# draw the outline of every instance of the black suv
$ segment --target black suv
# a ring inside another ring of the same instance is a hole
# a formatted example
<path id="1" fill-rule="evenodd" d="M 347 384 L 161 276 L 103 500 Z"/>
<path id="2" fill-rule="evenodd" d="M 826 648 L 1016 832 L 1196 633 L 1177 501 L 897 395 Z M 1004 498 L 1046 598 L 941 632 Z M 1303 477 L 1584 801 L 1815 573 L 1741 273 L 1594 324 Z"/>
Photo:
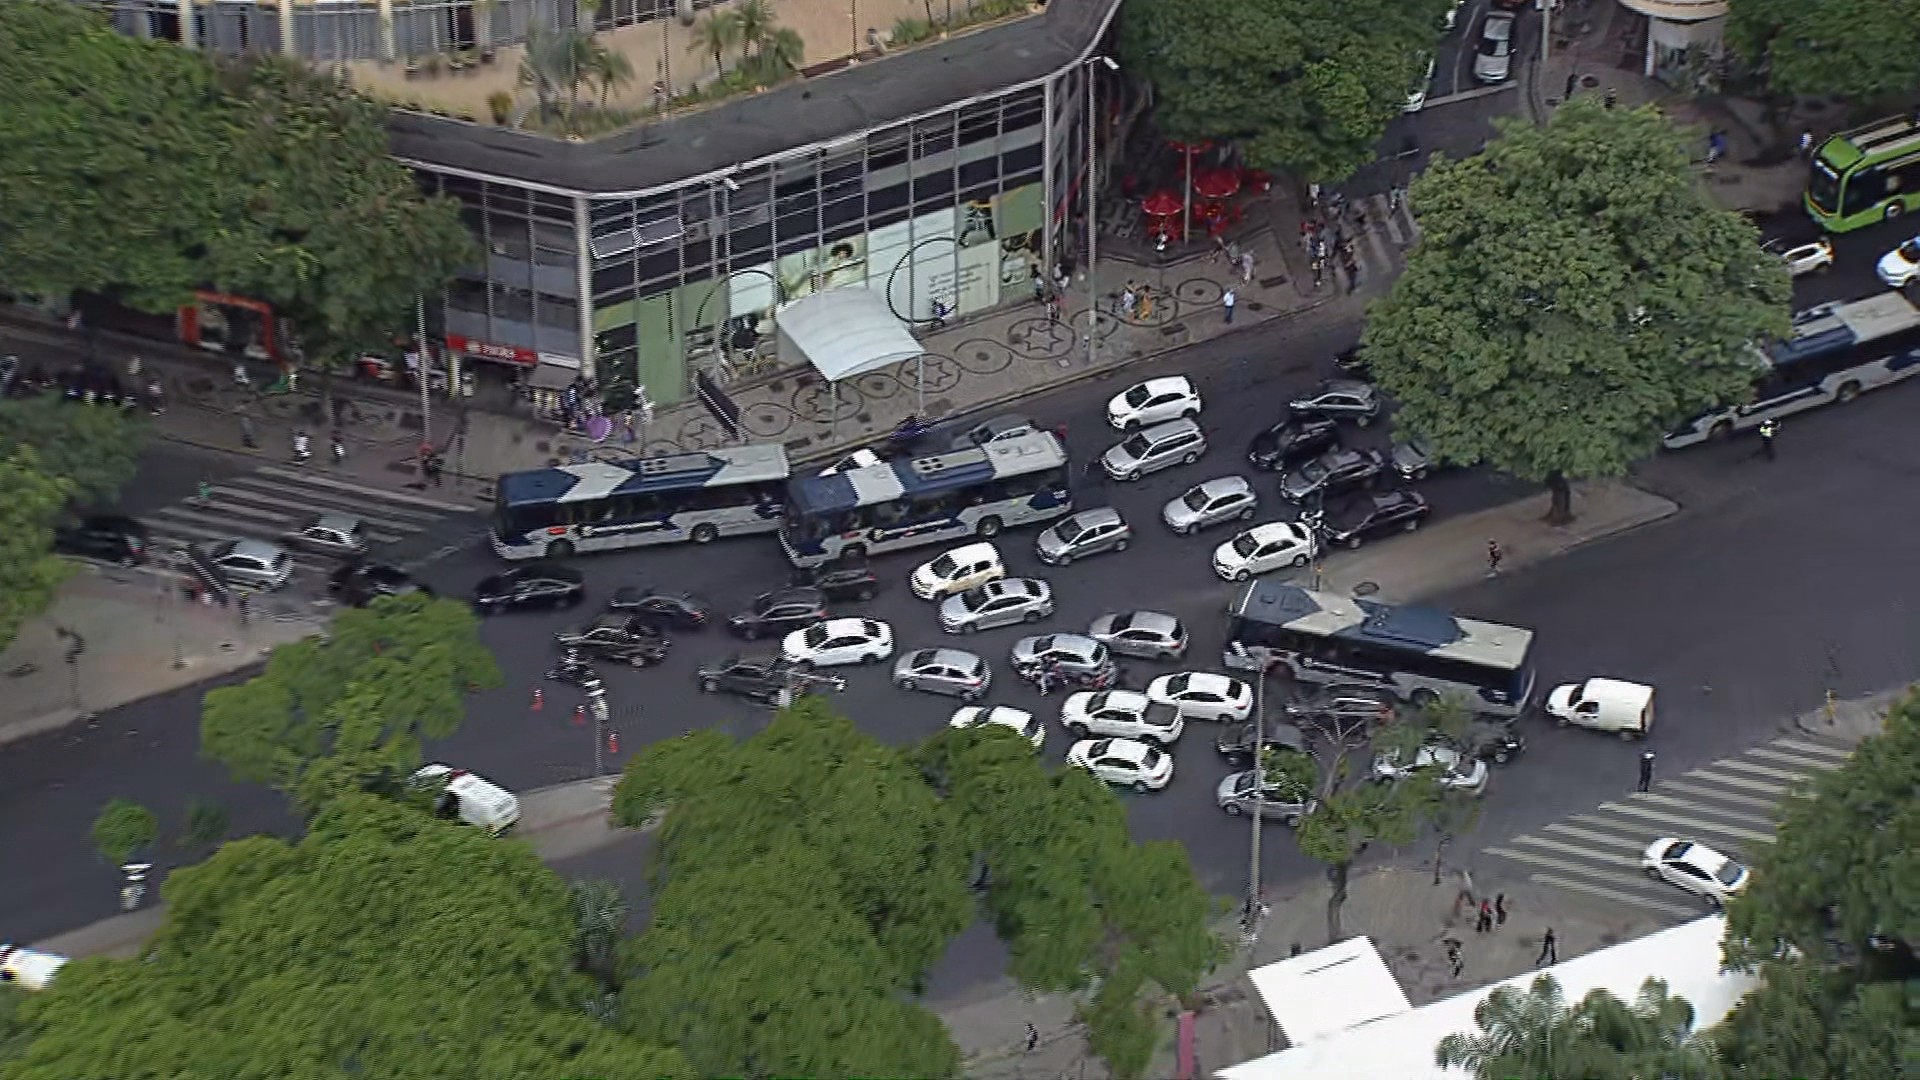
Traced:
<path id="1" fill-rule="evenodd" d="M 824 566 L 812 571 L 800 570 L 793 575 L 792 585 L 811 587 L 819 590 L 826 602 L 869 601 L 880 591 L 881 583 L 876 574 L 864 563 Z"/>
<path id="2" fill-rule="evenodd" d="M 1472 723 L 1460 738 L 1450 740 L 1471 757 L 1503 765 L 1524 750 L 1526 745 L 1524 737 L 1520 735 L 1513 723 L 1482 719 Z"/>
<path id="3" fill-rule="evenodd" d="M 829 617 L 823 590 L 813 587 L 790 587 L 761 594 L 747 610 L 730 618 L 728 622 L 729 630 L 749 640 L 802 628 Z"/>
<path id="4" fill-rule="evenodd" d="M 363 607 L 381 597 L 403 595 L 418 592 L 433 596 L 431 589 L 413 580 L 405 570 L 387 564 L 356 561 L 340 563 L 330 575 L 328 589 L 343 602 L 356 607 Z"/>
<path id="5" fill-rule="evenodd" d="M 1252 722 L 1225 729 L 1216 740 L 1216 749 L 1234 769 L 1250 768 L 1255 764 L 1254 755 L 1257 728 Z M 1265 723 L 1259 733 L 1265 746 L 1303 754 L 1310 753 L 1305 735 L 1295 726 L 1277 723 Z"/>
<path id="6" fill-rule="evenodd" d="M 642 617 L 608 612 L 598 617 L 589 625 L 556 633 L 556 643 L 566 649 L 587 652 L 614 662 L 640 667 L 661 662 L 667 657 L 670 643 L 661 631 Z"/>
<path id="7" fill-rule="evenodd" d="M 98 559 L 130 566 L 145 562 L 149 556 L 148 530 L 139 522 L 123 515 L 92 515 L 57 528 L 54 539 L 54 549 L 61 553 Z"/>
<path id="8" fill-rule="evenodd" d="M 751 656 L 736 654 L 716 665 L 699 669 L 695 675 L 701 690 L 708 693 L 727 692 L 765 703 L 773 703 L 781 690 L 789 688 L 794 670 L 785 660 L 777 656 L 761 655 Z"/>
<path id="9" fill-rule="evenodd" d="M 1338 445 L 1338 428 L 1335 421 L 1328 417 L 1288 414 L 1284 419 L 1255 435 L 1249 446 L 1247 458 L 1254 467 L 1267 471 L 1282 471 Z"/>

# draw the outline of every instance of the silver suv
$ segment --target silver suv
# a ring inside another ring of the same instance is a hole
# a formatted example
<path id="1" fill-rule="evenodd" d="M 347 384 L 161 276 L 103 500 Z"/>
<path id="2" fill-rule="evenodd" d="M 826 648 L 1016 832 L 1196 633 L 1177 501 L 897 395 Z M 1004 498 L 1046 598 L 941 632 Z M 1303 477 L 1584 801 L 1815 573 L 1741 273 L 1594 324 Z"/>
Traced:
<path id="1" fill-rule="evenodd" d="M 1022 638 L 1013 645 L 1009 659 L 1015 670 L 1021 672 L 1040 671 L 1057 664 L 1061 673 L 1077 683 L 1088 684 L 1110 679 L 1114 673 L 1113 663 L 1107 647 L 1090 637 L 1068 633 L 1059 633 Z"/>
<path id="2" fill-rule="evenodd" d="M 1101 458 L 1101 466 L 1116 481 L 1130 481 L 1178 464 L 1193 464 L 1207 449 L 1207 441 L 1200 425 L 1189 419 L 1181 418 L 1137 431 L 1123 442 L 1107 451 Z"/>

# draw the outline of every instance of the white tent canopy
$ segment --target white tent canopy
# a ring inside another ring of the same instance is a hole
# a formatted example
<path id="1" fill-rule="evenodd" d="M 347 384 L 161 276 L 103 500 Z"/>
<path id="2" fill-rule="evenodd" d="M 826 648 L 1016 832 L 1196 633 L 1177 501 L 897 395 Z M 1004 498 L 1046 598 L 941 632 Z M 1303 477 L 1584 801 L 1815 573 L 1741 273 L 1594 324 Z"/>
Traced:
<path id="1" fill-rule="evenodd" d="M 827 380 L 833 383 L 921 357 L 925 351 L 878 292 L 858 285 L 835 288 L 801 298 L 780 308 L 775 316 L 780 354 L 787 358 L 803 357 Z"/>
<path id="2" fill-rule="evenodd" d="M 1411 1004 L 1368 937 L 1361 936 L 1325 948 L 1260 967 L 1247 974 L 1290 1043 L 1297 1046 L 1412 1009 Z"/>

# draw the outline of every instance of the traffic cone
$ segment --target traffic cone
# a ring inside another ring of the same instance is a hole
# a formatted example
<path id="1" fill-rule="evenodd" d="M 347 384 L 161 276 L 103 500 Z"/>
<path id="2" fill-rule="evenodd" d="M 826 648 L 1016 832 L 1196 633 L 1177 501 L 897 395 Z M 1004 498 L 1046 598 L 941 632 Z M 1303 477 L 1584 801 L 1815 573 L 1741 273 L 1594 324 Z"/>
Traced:
<path id="1" fill-rule="evenodd" d="M 614 730 L 608 730 L 607 741 L 608 753 L 616 755 L 619 753 L 619 733 Z"/>
<path id="2" fill-rule="evenodd" d="M 544 704 L 544 694 L 542 688 L 537 687 L 533 689 L 531 705 L 531 711 L 535 713 L 542 711 Z"/>
<path id="3" fill-rule="evenodd" d="M 572 714 L 572 724 L 577 727 L 584 726 L 586 714 L 585 706 L 583 705 L 577 705 Z"/>

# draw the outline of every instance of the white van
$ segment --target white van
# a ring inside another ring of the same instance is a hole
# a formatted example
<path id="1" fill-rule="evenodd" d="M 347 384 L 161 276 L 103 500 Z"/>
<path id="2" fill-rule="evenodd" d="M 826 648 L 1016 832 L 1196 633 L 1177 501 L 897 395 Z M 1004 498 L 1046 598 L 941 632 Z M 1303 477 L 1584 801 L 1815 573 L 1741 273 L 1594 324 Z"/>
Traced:
<path id="1" fill-rule="evenodd" d="M 519 821 L 520 805 L 514 794 L 476 774 L 441 764 L 429 764 L 413 774 L 411 781 L 416 787 L 441 789 L 435 803 L 435 812 L 485 829 L 492 834 L 500 835 Z"/>
<path id="2" fill-rule="evenodd" d="M 1577 725 L 1601 731 L 1616 732 L 1624 739 L 1648 736 L 1654 720 L 1653 688 L 1639 684 L 1606 678 L 1590 678 L 1584 682 L 1564 684 L 1553 690 L 1545 702 L 1545 710 L 1562 726 Z"/>
<path id="3" fill-rule="evenodd" d="M 15 985 L 31 991 L 45 990 L 60 969 L 68 963 L 67 957 L 8 944 L 0 944 L 0 984 Z"/>

